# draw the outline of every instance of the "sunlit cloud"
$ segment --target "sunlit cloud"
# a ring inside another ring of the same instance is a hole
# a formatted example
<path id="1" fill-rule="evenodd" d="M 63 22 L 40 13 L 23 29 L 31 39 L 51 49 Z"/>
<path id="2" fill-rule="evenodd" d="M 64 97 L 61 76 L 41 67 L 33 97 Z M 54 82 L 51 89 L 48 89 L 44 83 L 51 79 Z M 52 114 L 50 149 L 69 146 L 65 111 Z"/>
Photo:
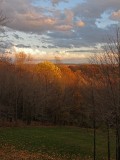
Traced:
<path id="1" fill-rule="evenodd" d="M 85 25 L 85 23 L 84 22 L 80 20 L 81 21 L 76 22 L 76 26 L 79 27 L 84 27 Z"/>
<path id="2" fill-rule="evenodd" d="M 70 25 L 59 25 L 61 26 L 56 26 L 56 29 L 60 31 L 68 31 L 72 29 L 74 27 Z"/>
<path id="3" fill-rule="evenodd" d="M 113 20 L 120 21 L 120 10 L 117 11 L 112 13 L 111 17 Z"/>

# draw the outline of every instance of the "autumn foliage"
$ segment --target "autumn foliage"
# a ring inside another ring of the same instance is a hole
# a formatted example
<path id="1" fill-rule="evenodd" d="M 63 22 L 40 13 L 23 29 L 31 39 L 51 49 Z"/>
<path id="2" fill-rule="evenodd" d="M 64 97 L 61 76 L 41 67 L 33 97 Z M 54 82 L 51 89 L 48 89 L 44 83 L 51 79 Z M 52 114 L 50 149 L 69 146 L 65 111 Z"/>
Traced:
<path id="1" fill-rule="evenodd" d="M 106 111 L 108 108 L 106 103 L 111 102 L 111 97 L 109 97 L 101 104 L 102 99 L 107 93 L 107 87 L 104 82 L 105 80 L 105 75 L 101 74 L 99 65 L 80 65 L 72 66 L 56 64 L 46 61 L 38 64 L 27 63 L 28 56 L 23 53 L 19 53 L 15 58 L 15 62 L 14 63 L 4 59 L 4 62 L 1 58 L 0 65 L 0 116 L 1 124 L 6 121 L 13 122 L 23 121 L 24 123 L 29 124 L 34 121 L 43 124 L 51 124 L 70 125 L 87 126 L 92 127 L 92 122 L 93 116 L 91 92 L 94 87 L 95 96 L 97 107 L 96 112 L 100 113 L 104 113 L 105 109 L 102 105 L 106 105 Z M 105 115 L 98 114 L 98 124 L 103 121 Z M 113 77 L 111 73 L 111 82 L 114 86 L 118 83 Z M 114 116 L 109 114 L 108 114 L 109 117 Z M 109 109 L 113 107 L 111 105 Z M 91 82 L 93 84 L 91 87 Z M 113 121 L 114 124 L 114 118 Z"/>

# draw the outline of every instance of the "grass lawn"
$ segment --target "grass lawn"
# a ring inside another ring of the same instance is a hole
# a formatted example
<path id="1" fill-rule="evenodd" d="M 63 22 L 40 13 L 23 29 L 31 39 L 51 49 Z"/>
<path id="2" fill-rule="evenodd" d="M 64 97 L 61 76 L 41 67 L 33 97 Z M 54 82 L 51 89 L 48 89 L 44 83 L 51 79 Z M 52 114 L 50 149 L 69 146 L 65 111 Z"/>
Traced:
<path id="1" fill-rule="evenodd" d="M 45 155 L 53 157 L 65 157 L 69 159 L 69 160 L 78 159 L 74 157 L 80 157 L 84 159 L 84 157 L 92 157 L 93 155 L 93 130 L 89 129 L 84 129 L 72 127 L 27 127 L 25 128 L 0 128 L 0 148 L 3 148 L 4 154 L 8 154 L 9 150 L 5 152 L 5 148 L 9 149 L 8 145 L 9 147 L 10 145 L 12 149 L 19 154 L 22 152 L 23 156 L 25 153 L 35 154 L 33 153 Z M 107 157 L 107 135 L 105 132 L 98 130 L 97 133 L 97 160 L 99 159 L 101 160 L 104 158 L 102 157 Z M 111 155 L 114 159 L 115 153 L 115 139 L 113 135 L 113 133 L 111 133 Z M 39 159 L 42 160 L 46 158 L 44 158 Z M 25 152 L 23 155 L 23 151 L 25 151 Z M 31 160 L 34 159 L 33 157 Z M 46 160 L 49 159 L 48 157 Z"/>

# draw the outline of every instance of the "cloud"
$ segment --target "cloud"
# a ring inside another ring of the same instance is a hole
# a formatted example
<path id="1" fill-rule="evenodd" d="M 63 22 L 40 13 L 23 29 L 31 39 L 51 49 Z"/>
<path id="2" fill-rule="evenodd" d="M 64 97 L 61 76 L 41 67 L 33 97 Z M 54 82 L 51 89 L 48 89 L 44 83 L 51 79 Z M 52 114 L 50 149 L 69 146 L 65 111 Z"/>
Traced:
<path id="1" fill-rule="evenodd" d="M 6 51 L 7 50 L 13 46 L 14 44 L 12 42 L 8 41 L 2 41 L 0 45 L 0 53 L 5 53 Z"/>
<path id="2" fill-rule="evenodd" d="M 60 31 L 68 31 L 72 29 L 74 27 L 70 25 L 59 25 L 61 26 L 56 26 L 56 29 Z"/>
<path id="3" fill-rule="evenodd" d="M 71 26 L 75 27 L 74 23 L 75 24 L 79 27 L 84 27 L 86 21 L 86 25 L 90 26 L 94 25 L 97 18 L 100 17 L 103 12 L 108 9 L 113 8 L 117 9 L 120 4 L 119 0 L 106 0 L 103 4 L 103 0 L 99 1 L 93 0 L 86 1 L 85 3 L 81 4 L 77 4 L 76 7 L 70 9 L 66 9 L 62 11 L 55 8 L 53 9 L 49 9 L 42 7 L 33 6 L 32 4 L 35 0 L 23 0 L 25 1 L 18 0 L 14 0 L 8 1 L 10 0 L 4 0 L 4 3 L 2 3 L 2 7 L 4 11 L 8 17 L 9 17 L 11 21 L 12 22 L 8 23 L 8 27 L 10 27 L 14 29 L 14 30 L 18 30 L 26 32 L 31 32 L 42 33 L 48 31 L 56 31 L 57 29 L 62 31 L 66 31 L 71 29 L 72 27 Z M 69 2 L 65 0 L 52 0 L 52 3 L 57 4 L 55 3 L 64 2 Z"/>
<path id="4" fill-rule="evenodd" d="M 4 12 L 8 18 L 10 22 L 6 25 L 9 27 L 15 30 L 17 30 L 27 32 L 42 32 L 48 30 L 52 30 L 53 27 L 56 22 L 56 20 L 53 16 L 47 15 L 44 13 L 43 9 L 36 7 L 31 4 L 33 0 L 23 0 L 25 1 L 18 0 L 14 0 L 8 1 L 10 0 L 4 0 L 2 4 L 2 9 L 3 7 Z"/>
<path id="5" fill-rule="evenodd" d="M 111 15 L 111 19 L 118 21 L 120 21 L 120 10 L 117 11 L 112 13 Z"/>
<path id="6" fill-rule="evenodd" d="M 67 51 L 65 52 L 74 53 L 79 53 L 77 54 L 81 53 L 85 53 L 89 52 L 87 53 L 96 52 L 94 53 L 98 52 L 98 50 L 88 49 L 83 49 L 79 50 L 73 50 Z"/>
<path id="7" fill-rule="evenodd" d="M 17 40 L 22 39 L 24 39 L 22 37 L 17 34 L 13 33 L 13 35 Z"/>
<path id="8" fill-rule="evenodd" d="M 84 22 L 80 20 L 81 21 L 76 22 L 76 26 L 79 27 L 84 27 L 85 25 L 85 23 Z"/>
<path id="9" fill-rule="evenodd" d="M 65 9 L 65 14 L 66 20 L 65 18 L 66 23 L 70 24 L 71 23 L 73 22 L 74 15 L 73 11 L 69 9 Z"/>
<path id="10" fill-rule="evenodd" d="M 74 14 L 72 10 L 68 9 L 66 9 L 62 12 L 58 12 L 58 10 L 47 9 L 42 7 L 38 7 L 34 6 L 31 4 L 34 0 L 27 0 L 23 1 L 19 0 L 14 0 L 8 1 L 10 0 L 4 0 L 4 3 L 2 3 L 2 7 L 6 13 L 6 15 L 9 19 L 10 21 L 11 22 L 7 24 L 7 26 L 15 30 L 17 30 L 25 32 L 41 33 L 49 31 L 56 31 L 57 29 L 62 31 L 66 31 L 72 29 L 71 25 L 72 26 L 74 22 L 73 20 L 74 18 Z M 56 3 L 60 2 L 60 0 L 55 0 L 54 3 Z M 66 2 L 65 0 L 64 2 Z M 16 38 L 18 38 L 17 36 Z"/>
<path id="11" fill-rule="evenodd" d="M 31 48 L 31 46 L 30 45 L 18 44 L 19 45 L 15 45 L 15 47 L 20 48 Z"/>
<path id="12" fill-rule="evenodd" d="M 75 8 L 74 6 L 74 9 L 73 9 L 76 16 L 81 17 L 91 18 L 93 19 L 100 18 L 101 14 L 104 12 L 108 10 L 115 10 L 120 8 L 119 5 L 120 7 L 120 1 L 118 0 L 102 0 L 98 1 L 94 0 L 89 0 L 84 3 L 82 4 L 77 4 Z"/>
<path id="13" fill-rule="evenodd" d="M 66 3 L 70 0 L 51 0 L 51 1 L 54 7 L 54 5 L 56 5 L 61 2 L 66 2 Z"/>
<path id="14" fill-rule="evenodd" d="M 30 12 L 25 13 L 21 14 L 17 13 L 15 18 L 13 22 L 11 23 L 13 24 L 8 24 L 8 27 L 10 27 L 17 30 L 28 32 L 40 32 L 48 30 L 52 30 L 53 27 L 56 22 L 56 20 L 54 18 L 45 16 L 44 15 L 40 15 L 36 13 L 32 12 L 32 13 Z M 22 23 L 17 23 L 20 22 Z"/>

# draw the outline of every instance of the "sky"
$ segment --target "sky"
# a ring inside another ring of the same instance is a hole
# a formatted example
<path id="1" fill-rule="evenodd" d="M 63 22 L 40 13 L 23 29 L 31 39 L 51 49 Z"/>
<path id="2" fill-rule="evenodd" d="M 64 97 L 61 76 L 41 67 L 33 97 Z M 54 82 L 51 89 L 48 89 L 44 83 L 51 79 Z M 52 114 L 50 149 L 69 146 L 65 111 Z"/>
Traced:
<path id="1" fill-rule="evenodd" d="M 2 53 L 4 52 L 8 54 L 13 55 L 19 52 L 23 52 L 31 54 L 34 58 L 36 62 L 48 60 L 54 61 L 57 57 L 64 63 L 87 63 L 88 58 L 92 54 L 101 52 L 101 46 L 103 46 L 106 41 L 106 37 L 114 32 L 115 28 L 120 26 L 120 0 L 0 0 L 0 9 L 5 16 L 7 17 L 8 21 L 4 30 L 1 27 L 0 31 L 1 35 L 4 34 L 2 37 L 0 51 Z"/>

